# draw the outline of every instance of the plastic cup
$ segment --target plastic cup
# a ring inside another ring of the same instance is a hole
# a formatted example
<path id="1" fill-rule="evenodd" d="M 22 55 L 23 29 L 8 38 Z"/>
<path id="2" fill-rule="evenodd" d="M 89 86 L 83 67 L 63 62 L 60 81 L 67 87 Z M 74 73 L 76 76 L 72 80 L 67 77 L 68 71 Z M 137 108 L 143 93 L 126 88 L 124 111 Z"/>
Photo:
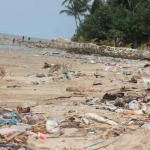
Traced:
<path id="1" fill-rule="evenodd" d="M 39 139 L 45 140 L 46 139 L 46 135 L 41 133 L 38 133 L 38 138 L 41 138 Z"/>

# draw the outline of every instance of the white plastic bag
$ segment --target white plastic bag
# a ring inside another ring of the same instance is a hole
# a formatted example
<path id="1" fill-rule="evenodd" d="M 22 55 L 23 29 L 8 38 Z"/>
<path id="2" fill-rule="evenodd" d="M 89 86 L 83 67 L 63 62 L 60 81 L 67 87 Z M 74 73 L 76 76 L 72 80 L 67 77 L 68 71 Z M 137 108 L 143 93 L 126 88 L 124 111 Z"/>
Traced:
<path id="1" fill-rule="evenodd" d="M 48 120 L 46 123 L 46 129 L 48 133 L 52 134 L 56 134 L 60 132 L 60 127 L 59 127 L 57 122 L 54 120 Z"/>

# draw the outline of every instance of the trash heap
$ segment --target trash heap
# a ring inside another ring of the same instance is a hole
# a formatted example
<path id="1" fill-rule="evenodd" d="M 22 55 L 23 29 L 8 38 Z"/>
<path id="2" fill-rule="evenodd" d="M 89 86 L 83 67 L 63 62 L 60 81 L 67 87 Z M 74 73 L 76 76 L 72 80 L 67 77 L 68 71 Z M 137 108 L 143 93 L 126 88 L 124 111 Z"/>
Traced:
<path id="1" fill-rule="evenodd" d="M 54 77 L 51 79 L 54 81 L 59 81 L 64 82 L 66 80 L 70 80 L 76 77 L 72 77 L 75 76 L 75 71 L 72 70 L 72 65 L 70 63 L 66 64 L 59 64 L 61 63 L 51 64 L 51 65 L 47 63 L 45 63 L 43 68 L 49 68 L 48 75 L 46 76 L 50 77 Z"/>
<path id="2" fill-rule="evenodd" d="M 36 139 L 45 140 L 49 138 L 58 138 L 64 134 L 65 129 L 70 128 L 68 129 L 73 129 L 75 128 L 84 130 L 85 134 L 87 133 L 85 132 L 97 132 L 98 135 L 98 129 L 102 130 L 105 130 L 109 127 L 105 126 L 99 126 L 95 127 L 90 125 L 90 119 L 95 120 L 99 122 L 113 126 L 119 126 L 117 125 L 119 124 L 114 121 L 107 118 L 101 117 L 93 113 L 87 113 L 80 115 L 77 111 L 72 109 L 68 110 L 66 114 L 64 114 L 64 117 L 60 118 L 44 118 L 45 114 L 39 111 L 33 111 L 34 109 L 32 108 L 41 108 L 42 106 L 23 106 L 11 107 L 9 106 L 1 108 L 0 113 L 1 111 L 0 126 L 0 147 L 3 147 L 14 150 L 32 150 L 37 148 L 28 146 L 28 142 L 27 141 L 29 137 L 33 139 L 33 138 Z M 43 117 L 40 117 L 42 113 Z M 80 95 L 77 94 L 79 97 Z"/>
<path id="3" fill-rule="evenodd" d="M 134 96 L 136 97 L 129 96 L 125 93 L 123 91 L 127 92 L 131 90 L 124 87 L 122 87 L 119 92 L 115 93 L 106 93 L 101 100 L 100 98 L 94 99 L 96 98 L 92 99 L 86 100 L 86 105 L 93 106 L 97 109 L 98 106 L 102 106 L 98 108 L 116 112 L 117 113 L 128 115 L 147 115 L 147 117 L 150 117 L 150 90 L 149 88 L 145 90 L 146 93 L 147 94 L 140 97 L 138 96 Z"/>
<path id="4" fill-rule="evenodd" d="M 0 147 L 6 147 L 10 149 L 16 149 L 14 150 L 21 148 L 21 147 L 28 150 L 32 150 L 32 148 L 29 148 L 27 145 L 27 135 L 29 135 L 29 132 L 32 128 L 31 124 L 34 124 L 34 120 L 31 119 L 31 116 L 30 107 L 24 107 L 18 106 L 17 108 L 11 107 L 5 106 L 7 107 L 1 107 L 0 110 Z"/>
<path id="5" fill-rule="evenodd" d="M 65 64 L 58 63 L 54 64 L 49 64 L 45 62 L 43 67 L 42 68 L 42 69 L 46 69 L 48 70 L 47 73 L 35 73 L 32 75 L 28 75 L 23 78 L 29 78 L 31 79 L 31 83 L 30 80 L 26 82 L 30 82 L 28 83 L 36 85 L 44 84 L 48 84 L 55 81 L 62 82 L 64 82 L 68 80 L 71 80 L 78 77 L 79 76 L 74 73 L 76 72 L 72 70 L 72 64 L 69 63 Z"/>
<path id="6" fill-rule="evenodd" d="M 50 77 L 54 77 L 51 79 L 54 81 L 59 81 L 64 82 L 67 78 L 67 80 L 71 80 L 72 78 L 72 73 L 74 73 L 72 70 L 71 72 L 72 66 L 71 64 L 62 64 L 58 63 L 50 65 L 47 63 L 45 63 L 43 68 L 49 68 L 48 75 L 46 76 Z M 50 67 L 45 67 L 48 66 Z"/>
<path id="7" fill-rule="evenodd" d="M 35 148 L 30 148 L 27 143 L 27 140 L 29 136 L 33 138 L 44 140 L 49 137 L 50 138 L 54 138 L 58 137 L 64 133 L 61 130 L 62 128 L 60 124 L 63 122 L 68 122 L 68 126 L 70 124 L 71 120 L 70 118 L 66 119 L 67 118 L 53 120 L 55 119 L 44 119 L 44 117 L 39 117 L 44 113 L 40 112 L 35 112 L 31 110 L 34 107 L 39 107 L 37 106 L 21 106 L 13 107 L 7 106 L 0 109 L 0 147 L 5 147 L 9 149 L 18 150 L 16 149 L 23 150 L 32 150 Z"/>

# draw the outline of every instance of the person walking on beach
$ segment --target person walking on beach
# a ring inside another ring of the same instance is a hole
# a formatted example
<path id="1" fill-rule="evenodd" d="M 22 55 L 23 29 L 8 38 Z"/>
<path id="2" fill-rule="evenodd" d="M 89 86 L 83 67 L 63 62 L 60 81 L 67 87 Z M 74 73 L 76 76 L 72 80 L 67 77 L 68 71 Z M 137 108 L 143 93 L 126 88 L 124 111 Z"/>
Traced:
<path id="1" fill-rule="evenodd" d="M 13 45 L 15 42 L 15 38 L 13 38 Z"/>
<path id="2" fill-rule="evenodd" d="M 21 44 L 22 40 L 20 39 L 18 39 L 19 46 L 21 46 Z"/>
<path id="3" fill-rule="evenodd" d="M 22 38 L 22 41 L 24 41 L 24 35 Z"/>

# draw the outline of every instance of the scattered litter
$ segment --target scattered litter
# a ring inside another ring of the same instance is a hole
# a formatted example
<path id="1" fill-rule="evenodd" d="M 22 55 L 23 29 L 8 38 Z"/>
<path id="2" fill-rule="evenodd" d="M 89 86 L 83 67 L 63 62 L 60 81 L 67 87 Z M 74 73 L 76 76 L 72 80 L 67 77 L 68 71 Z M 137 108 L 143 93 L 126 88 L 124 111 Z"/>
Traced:
<path id="1" fill-rule="evenodd" d="M 65 142 L 68 137 L 71 144 L 72 140 L 81 141 L 83 145 L 86 138 L 86 143 L 95 143 L 88 146 L 82 145 L 82 149 L 89 149 L 102 144 L 99 149 L 115 145 L 114 142 L 118 141 L 122 136 L 128 134 L 123 141 L 137 132 L 142 132 L 142 129 L 150 129 L 149 121 L 150 117 L 150 81 L 149 77 L 150 73 L 149 69 L 150 65 L 148 61 L 130 60 L 117 58 L 94 56 L 95 55 L 72 54 L 62 51 L 51 50 L 50 52 L 44 52 L 44 55 L 50 56 L 54 62 L 50 63 L 51 60 L 47 61 L 49 59 L 37 63 L 42 68 L 36 69 L 37 72 L 28 73 L 29 64 L 22 65 L 21 63 L 17 66 L 28 72 L 18 79 L 13 74 L 8 72 L 1 75 L 3 87 L 5 87 L 5 91 L 10 92 L 11 97 L 7 96 L 10 100 L 3 99 L 3 91 L 2 94 L 0 112 L 0 147 L 15 149 L 23 149 L 34 150 L 27 145 L 34 145 L 38 150 L 38 141 L 41 145 L 40 149 L 46 149 L 46 146 L 42 145 L 42 142 L 46 143 L 50 141 L 49 145 L 54 149 L 60 149 L 59 144 L 55 145 L 52 141 L 58 140 L 65 143 L 68 147 L 62 149 L 70 149 L 69 144 Z M 22 94 L 28 94 L 26 104 L 17 100 L 23 95 Z M 38 49 L 38 55 L 31 55 L 34 56 L 39 56 L 35 59 L 39 59 L 41 55 Z M 29 87 L 32 93 L 25 91 Z M 12 95 L 18 91 L 20 95 Z M 140 139 L 140 134 L 135 140 Z M 7 79 L 3 80 L 4 74 Z M 62 95 L 59 94 L 60 90 L 62 90 Z M 148 134 L 144 131 L 147 139 Z M 30 102 L 33 98 L 35 102 Z M 64 50 L 67 45 L 64 44 Z M 75 149 L 78 149 L 74 143 Z M 23 90 L 20 85 L 24 86 Z M 3 69 L 1 73 L 5 73 Z M 120 147 L 116 145 L 116 149 Z M 44 59 L 47 56 L 43 56 Z M 75 45 L 79 43 L 74 43 Z"/>

